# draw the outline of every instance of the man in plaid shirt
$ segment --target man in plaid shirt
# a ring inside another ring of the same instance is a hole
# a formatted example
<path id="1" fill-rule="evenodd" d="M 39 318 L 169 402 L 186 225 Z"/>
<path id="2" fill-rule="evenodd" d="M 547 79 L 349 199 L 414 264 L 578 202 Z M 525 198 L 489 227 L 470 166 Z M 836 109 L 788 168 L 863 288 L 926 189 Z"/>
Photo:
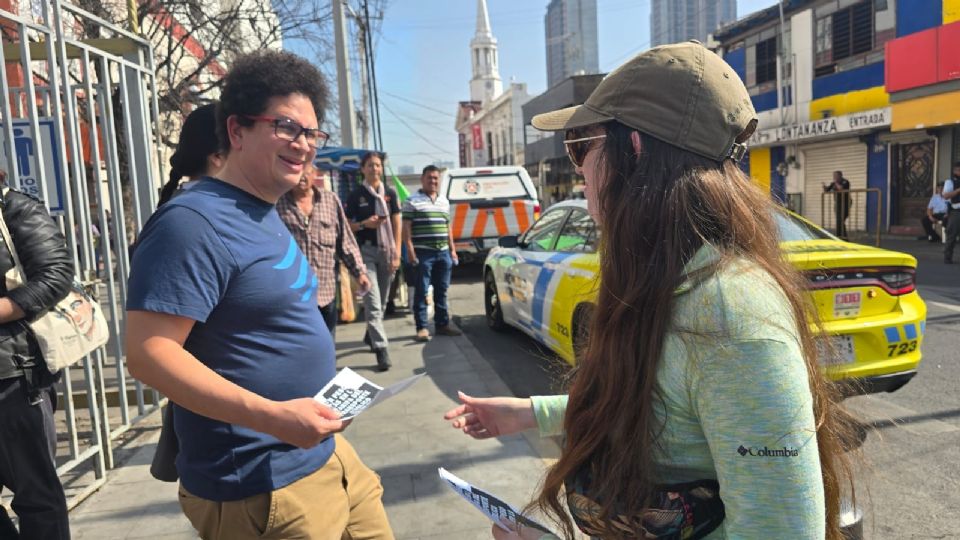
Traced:
<path id="1" fill-rule="evenodd" d="M 311 265 L 318 279 L 317 304 L 332 337 L 335 338 L 337 318 L 336 294 L 339 270 L 337 260 L 342 261 L 351 275 L 359 282 L 361 291 L 369 290 L 370 284 L 354 234 L 346 223 L 346 218 L 340 201 L 335 193 L 315 185 L 319 180 L 316 168 L 308 163 L 305 167 L 299 184 L 279 199 L 276 205 L 277 212 Z"/>

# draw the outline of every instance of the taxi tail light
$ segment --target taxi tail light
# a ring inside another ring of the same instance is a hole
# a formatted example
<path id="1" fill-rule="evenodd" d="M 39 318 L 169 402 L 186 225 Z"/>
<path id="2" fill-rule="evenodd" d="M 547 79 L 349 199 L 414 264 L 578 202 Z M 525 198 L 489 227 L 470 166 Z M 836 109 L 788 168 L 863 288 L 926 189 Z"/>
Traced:
<path id="1" fill-rule="evenodd" d="M 533 208 L 534 214 L 534 220 L 535 220 L 539 219 L 541 210 L 541 207 L 539 203 L 535 203 Z"/>
<path id="2" fill-rule="evenodd" d="M 819 290 L 858 287 L 879 287 L 892 296 L 898 296 L 911 293 L 915 290 L 915 269 L 910 267 L 867 268 L 834 268 L 824 272 L 807 272 L 808 287 L 813 290 Z"/>
<path id="3" fill-rule="evenodd" d="M 915 274 L 914 269 L 902 268 L 900 269 L 894 269 L 880 273 L 880 278 L 882 282 L 881 286 L 889 293 L 893 295 L 900 295 L 907 294 L 915 290 Z"/>

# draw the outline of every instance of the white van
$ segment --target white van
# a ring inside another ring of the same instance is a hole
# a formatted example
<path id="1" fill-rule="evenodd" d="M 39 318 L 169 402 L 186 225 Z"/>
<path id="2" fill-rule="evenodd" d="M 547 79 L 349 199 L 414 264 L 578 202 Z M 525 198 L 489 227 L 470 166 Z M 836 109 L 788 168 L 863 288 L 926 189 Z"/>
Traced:
<path id="1" fill-rule="evenodd" d="M 451 226 L 459 257 L 466 262 L 484 259 L 490 248 L 497 246 L 499 237 L 510 235 L 520 235 L 539 218 L 540 206 L 534 185 L 525 168 L 518 166 L 493 166 L 487 167 L 452 169 L 445 171 L 441 180 L 440 193 L 450 201 Z"/>

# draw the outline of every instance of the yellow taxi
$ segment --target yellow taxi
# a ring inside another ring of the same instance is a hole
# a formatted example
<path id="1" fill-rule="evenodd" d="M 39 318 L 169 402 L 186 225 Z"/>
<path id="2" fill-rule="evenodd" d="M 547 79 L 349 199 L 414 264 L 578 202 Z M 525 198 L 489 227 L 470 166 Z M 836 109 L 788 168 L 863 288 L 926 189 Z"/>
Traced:
<path id="1" fill-rule="evenodd" d="M 917 373 L 925 327 L 926 307 L 915 288 L 916 258 L 907 254 L 842 241 L 821 228 L 791 213 L 781 212 L 776 217 L 781 237 L 781 247 L 787 259 L 808 278 L 808 290 L 825 331 L 821 342 L 820 358 L 830 378 L 855 383 L 843 386 L 845 393 L 893 392 L 903 386 Z M 586 200 L 573 200 L 553 205 L 522 236 L 503 236 L 485 260 L 483 274 L 487 325 L 496 330 L 515 327 L 542 343 L 572 365 L 593 306 L 599 268 L 597 256 L 598 229 L 586 210 Z"/>

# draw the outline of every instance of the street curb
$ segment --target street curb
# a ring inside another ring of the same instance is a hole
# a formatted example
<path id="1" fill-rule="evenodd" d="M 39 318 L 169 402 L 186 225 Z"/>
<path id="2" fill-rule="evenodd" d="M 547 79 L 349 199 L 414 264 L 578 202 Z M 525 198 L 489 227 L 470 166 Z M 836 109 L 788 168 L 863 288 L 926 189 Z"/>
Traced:
<path id="1" fill-rule="evenodd" d="M 513 393 L 495 370 L 476 348 L 465 334 L 455 337 L 454 341 L 472 367 L 478 372 L 483 373 L 483 379 L 493 396 L 513 396 Z M 534 430 L 527 430 L 520 433 L 545 464 L 550 467 L 561 455 L 561 446 L 555 437 L 540 437 Z M 459 324 L 459 317 L 454 317 L 457 321 Z"/>

